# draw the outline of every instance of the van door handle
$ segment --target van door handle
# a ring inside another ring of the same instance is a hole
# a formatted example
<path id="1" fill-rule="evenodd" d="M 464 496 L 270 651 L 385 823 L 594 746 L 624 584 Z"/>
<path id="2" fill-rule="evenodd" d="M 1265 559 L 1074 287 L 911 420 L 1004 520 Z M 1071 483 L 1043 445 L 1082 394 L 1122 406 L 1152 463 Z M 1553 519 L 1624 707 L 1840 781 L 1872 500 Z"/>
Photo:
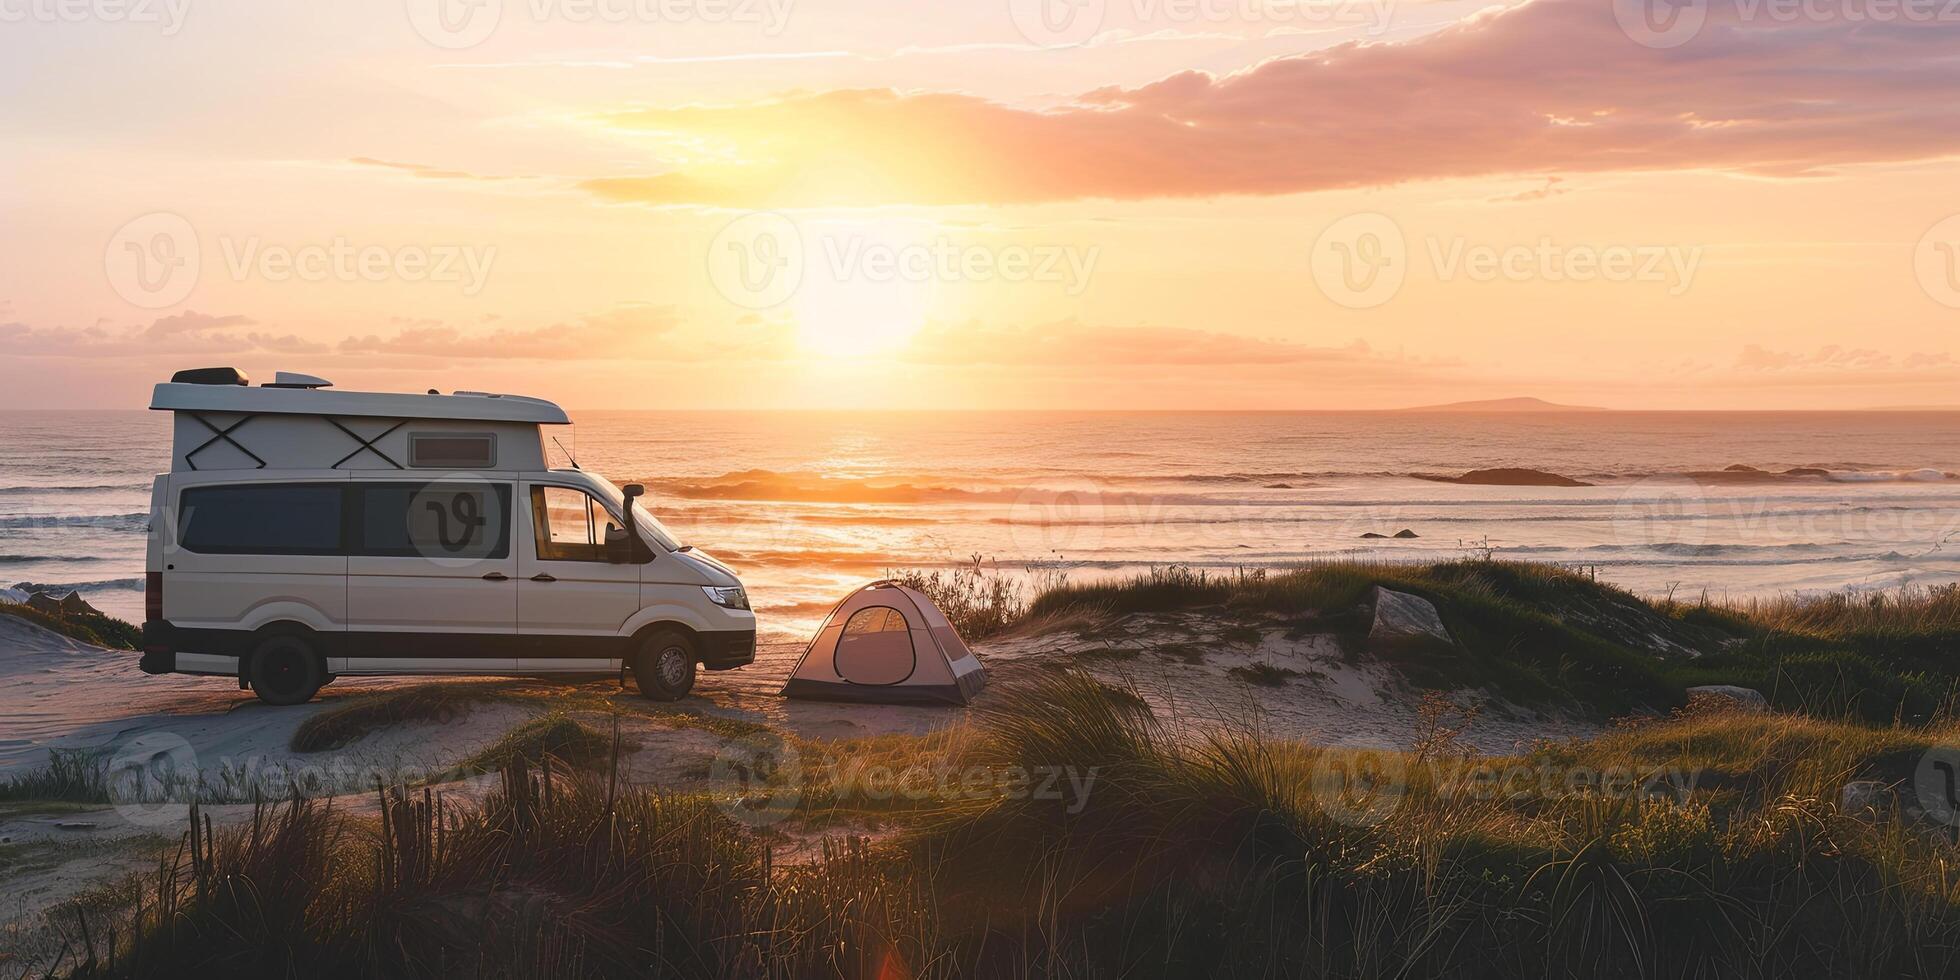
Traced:
<path id="1" fill-rule="evenodd" d="M 508 580 L 508 576 L 500 572 L 491 572 L 481 576 L 484 580 L 496 582 L 504 581 Z"/>
<path id="2" fill-rule="evenodd" d="M 554 582 L 558 580 L 551 574 L 541 573 L 531 577 L 530 581 L 537 582 Z"/>

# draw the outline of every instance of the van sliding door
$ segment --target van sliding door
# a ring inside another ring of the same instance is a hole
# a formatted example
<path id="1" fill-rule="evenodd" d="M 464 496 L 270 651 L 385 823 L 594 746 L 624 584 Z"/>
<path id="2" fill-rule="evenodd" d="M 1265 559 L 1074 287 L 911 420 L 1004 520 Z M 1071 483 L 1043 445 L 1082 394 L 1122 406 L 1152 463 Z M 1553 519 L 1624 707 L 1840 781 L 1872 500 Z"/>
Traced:
<path id="1" fill-rule="evenodd" d="M 511 540 L 513 485 L 483 481 L 416 481 L 356 477 L 348 505 L 352 540 L 348 562 L 348 673 L 509 673 L 516 669 L 517 562 Z"/>

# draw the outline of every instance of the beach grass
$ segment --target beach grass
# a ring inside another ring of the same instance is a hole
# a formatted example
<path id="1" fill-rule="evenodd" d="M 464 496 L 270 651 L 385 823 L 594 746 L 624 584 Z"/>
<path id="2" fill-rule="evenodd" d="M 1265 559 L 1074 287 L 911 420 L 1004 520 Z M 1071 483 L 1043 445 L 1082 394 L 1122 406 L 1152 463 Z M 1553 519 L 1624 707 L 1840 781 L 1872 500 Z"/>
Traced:
<path id="1" fill-rule="evenodd" d="M 1603 717 L 1680 708 L 1691 685 L 1730 684 L 1757 689 L 1776 706 L 1824 717 L 1925 722 L 1949 714 L 1960 680 L 1960 593 L 1951 586 L 1777 599 L 1732 605 L 1650 601 L 1576 571 L 1541 563 L 1469 560 L 1430 564 L 1331 562 L 1280 571 L 1236 570 L 1221 574 L 1172 564 L 1126 579 L 1066 584 L 1032 597 L 1019 625 L 1206 609 L 1318 623 L 1359 642 L 1370 622 L 1361 610 L 1377 586 L 1420 596 L 1434 603 L 1460 650 L 1382 652 L 1418 684 L 1434 688 L 1486 686 L 1522 702 L 1569 701 Z"/>
<path id="2" fill-rule="evenodd" d="M 138 626 L 104 614 L 77 612 L 54 616 L 20 603 L 0 602 L 0 614 L 18 617 L 50 631 L 84 642 L 111 649 L 135 650 L 141 646 L 141 630 Z"/>
<path id="3" fill-rule="evenodd" d="M 471 683 L 432 683 L 350 695 L 306 719 L 294 731 L 288 745 L 294 752 L 311 753 L 342 748 L 373 732 L 409 723 L 446 723 L 467 714 L 475 704 L 514 696 L 511 683 L 494 681 Z"/>
<path id="4" fill-rule="evenodd" d="M 110 799 L 109 790 L 108 756 L 105 751 L 90 749 L 57 749 L 50 749 L 48 761 L 38 768 L 0 780 L 0 803 L 25 802 L 107 803 Z"/>
<path id="5" fill-rule="evenodd" d="M 606 760 L 614 744 L 608 735 L 565 713 L 552 712 L 519 724 L 497 741 L 461 764 L 464 770 L 483 772 L 495 771 L 518 764 L 541 765 L 548 758 L 573 766 L 590 766 Z"/>
<path id="6" fill-rule="evenodd" d="M 708 797 L 622 788 L 603 772 L 542 772 L 515 754 L 482 804 L 459 803 L 433 791 L 383 793 L 377 821 L 304 800 L 264 808 L 250 826 L 213 830 L 195 816 L 176 857 L 140 888 L 133 930 L 74 949 L 66 969 L 79 976 L 445 975 L 758 977 L 1313 976 L 1426 978 L 1504 976 L 1939 976 L 1960 948 L 1959 852 L 1947 827 L 1909 815 L 1896 793 L 1874 808 L 1839 807 L 1840 779 L 1884 775 L 1957 732 L 1706 709 L 1494 760 L 1445 750 L 1426 757 L 1263 740 L 1246 729 L 1173 730 L 1121 692 L 1081 674 L 1044 672 L 989 699 L 964 735 L 886 736 L 855 748 L 884 758 L 1039 774 L 1060 766 L 1084 793 L 1013 790 L 890 815 L 901 831 L 875 841 L 843 834 L 784 864 L 773 832 L 734 821 Z M 1482 780 L 1483 772 L 1524 773 L 1529 778 Z"/>

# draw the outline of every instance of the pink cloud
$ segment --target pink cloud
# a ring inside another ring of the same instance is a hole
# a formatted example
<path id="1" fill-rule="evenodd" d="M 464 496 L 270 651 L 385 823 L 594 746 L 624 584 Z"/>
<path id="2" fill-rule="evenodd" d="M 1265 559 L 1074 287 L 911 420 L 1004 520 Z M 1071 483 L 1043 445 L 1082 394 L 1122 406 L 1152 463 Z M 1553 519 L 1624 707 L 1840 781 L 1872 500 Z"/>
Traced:
<path id="1" fill-rule="evenodd" d="M 609 114 L 609 124 L 727 141 L 750 167 L 590 179 L 580 186 L 609 201 L 754 207 L 898 203 L 949 204 L 1286 193 L 1477 175 L 1716 167 L 1772 175 L 1810 175 L 1837 165 L 1939 157 L 1960 150 L 1960 20 L 1786 19 L 1787 6 L 1740 0 L 1710 0 L 1703 29 L 1681 46 L 1659 50 L 1636 42 L 1617 24 L 1612 0 L 1533 0 L 1405 43 L 1352 43 L 1219 77 L 1191 70 L 1145 86 L 1094 90 L 1051 112 L 1016 108 L 965 95 L 856 90 L 798 95 L 755 105 L 638 109 Z"/>

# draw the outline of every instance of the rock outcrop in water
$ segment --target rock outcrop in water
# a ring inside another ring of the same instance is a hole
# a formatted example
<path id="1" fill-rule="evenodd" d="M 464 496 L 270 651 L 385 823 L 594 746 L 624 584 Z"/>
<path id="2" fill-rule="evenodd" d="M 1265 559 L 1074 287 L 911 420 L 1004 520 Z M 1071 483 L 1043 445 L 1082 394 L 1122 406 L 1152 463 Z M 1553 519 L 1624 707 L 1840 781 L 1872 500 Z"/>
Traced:
<path id="1" fill-rule="evenodd" d="M 1440 482 L 1475 485 L 1573 487 L 1581 487 L 1594 485 L 1557 474 L 1526 468 L 1504 467 L 1474 470 L 1457 477 L 1435 475 L 1422 478 Z"/>

